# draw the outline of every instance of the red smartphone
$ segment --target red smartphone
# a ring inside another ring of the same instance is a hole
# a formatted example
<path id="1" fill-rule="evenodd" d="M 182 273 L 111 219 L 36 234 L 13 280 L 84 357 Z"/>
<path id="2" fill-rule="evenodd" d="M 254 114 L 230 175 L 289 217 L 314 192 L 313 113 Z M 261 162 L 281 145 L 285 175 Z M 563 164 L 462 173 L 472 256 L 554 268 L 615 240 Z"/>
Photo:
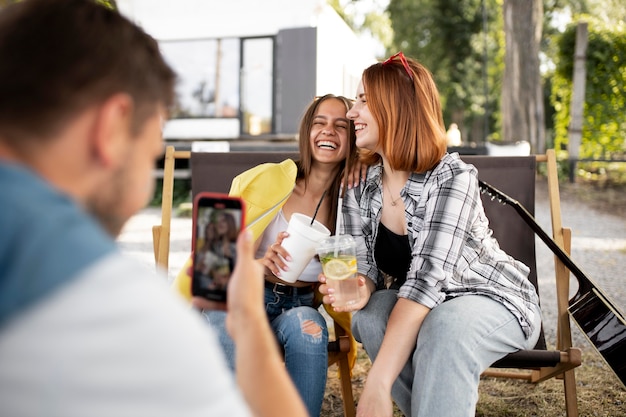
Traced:
<path id="1" fill-rule="evenodd" d="M 191 291 L 193 296 L 200 296 L 212 301 L 225 302 L 227 298 L 227 286 L 237 259 L 236 248 L 236 242 L 238 234 L 245 223 L 245 210 L 243 200 L 223 194 L 203 192 L 198 194 L 194 200 L 193 211 L 193 226 L 192 247 L 193 259 L 192 286 Z"/>

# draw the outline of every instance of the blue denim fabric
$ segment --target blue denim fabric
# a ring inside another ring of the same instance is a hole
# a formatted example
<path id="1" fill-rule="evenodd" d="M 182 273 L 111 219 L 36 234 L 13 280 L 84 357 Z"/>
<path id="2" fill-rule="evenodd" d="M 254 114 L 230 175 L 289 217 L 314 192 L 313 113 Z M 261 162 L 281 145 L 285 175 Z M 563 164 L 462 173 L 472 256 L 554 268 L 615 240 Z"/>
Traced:
<path id="1" fill-rule="evenodd" d="M 265 300 L 266 310 L 270 324 L 283 351 L 287 370 L 307 407 L 310 416 L 316 417 L 320 414 L 326 385 L 328 360 L 328 331 L 326 321 L 320 312 L 313 307 L 314 292 L 302 295 L 296 292 L 290 296 L 275 293 L 270 289 L 265 288 Z M 225 321 L 226 313 L 222 311 L 204 311 L 203 313 L 209 323 L 216 331 L 230 368 L 234 370 L 235 346 L 225 329 Z M 316 336 L 302 332 L 302 325 L 308 320 L 314 322 L 321 330 Z"/>
<path id="2" fill-rule="evenodd" d="M 328 354 L 327 350 L 328 340 L 328 331 L 325 319 L 318 310 L 312 307 L 313 303 L 314 293 L 300 295 L 296 293 L 290 296 L 275 293 L 269 289 L 265 289 L 265 296 L 266 309 L 271 326 L 284 353 L 286 368 L 307 407 L 310 416 L 316 417 L 320 414 L 327 378 Z M 302 331 L 303 323 L 308 320 L 314 322 L 322 330 L 316 335 L 312 335 Z"/>
<path id="3" fill-rule="evenodd" d="M 203 314 L 217 335 L 220 346 L 221 346 L 227 362 L 229 369 L 234 372 L 235 368 L 235 346 L 234 342 L 226 330 L 225 324 L 226 316 L 226 312 L 218 310 L 204 310 Z"/>
<path id="4" fill-rule="evenodd" d="M 457 417 L 474 416 L 478 393 L 480 374 L 495 361 L 516 350 L 533 348 L 538 338 L 541 319 L 539 310 L 534 309 L 534 327 L 536 331 L 527 340 L 517 319 L 503 304 L 485 296 L 466 295 L 451 299 L 434 308 L 426 317 L 419 332 L 416 349 L 392 386 L 392 397 L 406 417 L 436 416 L 443 417 L 452 416 Z M 374 361 L 379 351 L 385 332 L 389 316 L 397 300 L 397 290 L 380 290 L 373 293 L 366 307 L 352 315 L 352 329 L 356 340 L 361 342 L 370 359 Z"/>

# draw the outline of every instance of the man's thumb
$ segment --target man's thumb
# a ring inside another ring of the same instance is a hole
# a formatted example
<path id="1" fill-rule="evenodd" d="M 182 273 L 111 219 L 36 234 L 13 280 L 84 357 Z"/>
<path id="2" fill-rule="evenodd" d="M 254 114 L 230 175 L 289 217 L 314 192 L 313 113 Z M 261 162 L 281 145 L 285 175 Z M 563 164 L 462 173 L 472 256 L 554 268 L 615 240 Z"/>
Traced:
<path id="1" fill-rule="evenodd" d="M 238 235 L 237 246 L 237 251 L 243 256 L 249 257 L 252 256 L 253 248 L 253 244 L 252 233 L 249 229 L 245 229 Z"/>

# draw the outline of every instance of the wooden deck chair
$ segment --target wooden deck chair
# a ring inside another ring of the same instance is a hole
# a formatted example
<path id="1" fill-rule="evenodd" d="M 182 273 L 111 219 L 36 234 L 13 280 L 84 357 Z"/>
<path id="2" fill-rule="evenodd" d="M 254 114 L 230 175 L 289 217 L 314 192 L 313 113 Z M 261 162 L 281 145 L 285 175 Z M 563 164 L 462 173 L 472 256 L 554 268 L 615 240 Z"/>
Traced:
<path id="1" fill-rule="evenodd" d="M 153 227 L 153 241 L 155 260 L 157 264 L 167 269 L 170 249 L 170 232 L 172 212 L 172 202 L 174 182 L 174 168 L 176 159 L 189 159 L 192 178 L 192 192 L 193 196 L 202 191 L 208 191 L 228 193 L 232 179 L 241 172 L 265 162 L 280 162 L 287 158 L 298 159 L 298 152 L 240 152 L 218 153 L 194 153 L 187 151 L 175 151 L 174 147 L 168 145 L 165 155 L 163 177 L 161 224 Z M 335 337 L 328 344 L 328 366 L 337 364 L 343 400 L 344 415 L 348 417 L 354 417 L 356 412 L 351 383 L 351 370 L 356 358 L 357 343 L 349 333 L 350 326 L 349 315 L 345 314 L 332 320 Z"/>
<path id="2" fill-rule="evenodd" d="M 563 378 L 566 412 L 568 417 L 578 417 L 577 401 L 574 369 L 581 364 L 581 350 L 572 346 L 571 331 L 568 311 L 569 283 L 570 274 L 563 263 L 555 256 L 555 271 L 557 303 L 557 340 L 553 349 L 547 349 L 543 329 L 539 341 L 534 349 L 512 353 L 494 364 L 482 376 L 522 379 L 532 383 L 537 383 L 554 377 Z M 461 156 L 463 160 L 476 166 L 479 178 L 516 200 L 534 216 L 536 163 L 546 163 L 553 240 L 568 254 L 571 248 L 571 230 L 562 227 L 557 167 L 554 150 L 549 150 L 546 155 L 535 155 L 519 157 L 475 156 Z M 535 233 L 525 222 L 512 207 L 506 206 L 484 194 L 483 201 L 486 213 L 495 236 L 503 250 L 515 258 L 520 260 L 531 268 L 530 281 L 538 288 L 535 252 Z M 512 369 L 524 369 L 523 373 Z"/>

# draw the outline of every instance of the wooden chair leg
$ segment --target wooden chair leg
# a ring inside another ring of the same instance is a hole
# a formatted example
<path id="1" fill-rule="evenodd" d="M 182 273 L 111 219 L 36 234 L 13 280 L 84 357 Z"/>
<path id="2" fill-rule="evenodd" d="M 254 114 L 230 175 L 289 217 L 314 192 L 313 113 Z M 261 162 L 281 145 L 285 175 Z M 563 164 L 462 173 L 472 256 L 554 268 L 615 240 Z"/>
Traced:
<path id="1" fill-rule="evenodd" d="M 160 241 L 161 225 L 156 225 L 152 227 L 153 241 L 153 250 L 154 254 L 155 262 L 158 266 L 159 262 L 159 245 Z"/>
<path id="2" fill-rule="evenodd" d="M 565 396 L 566 416 L 569 417 L 578 417 L 577 398 L 576 388 L 575 373 L 573 369 L 564 373 L 564 377 L 563 379 Z"/>
<path id="3" fill-rule="evenodd" d="M 341 359 L 337 363 L 339 370 L 340 380 L 342 395 L 343 402 L 344 416 L 349 417 L 356 417 L 356 411 L 352 389 L 351 374 L 349 365 L 347 355 L 342 355 Z"/>

